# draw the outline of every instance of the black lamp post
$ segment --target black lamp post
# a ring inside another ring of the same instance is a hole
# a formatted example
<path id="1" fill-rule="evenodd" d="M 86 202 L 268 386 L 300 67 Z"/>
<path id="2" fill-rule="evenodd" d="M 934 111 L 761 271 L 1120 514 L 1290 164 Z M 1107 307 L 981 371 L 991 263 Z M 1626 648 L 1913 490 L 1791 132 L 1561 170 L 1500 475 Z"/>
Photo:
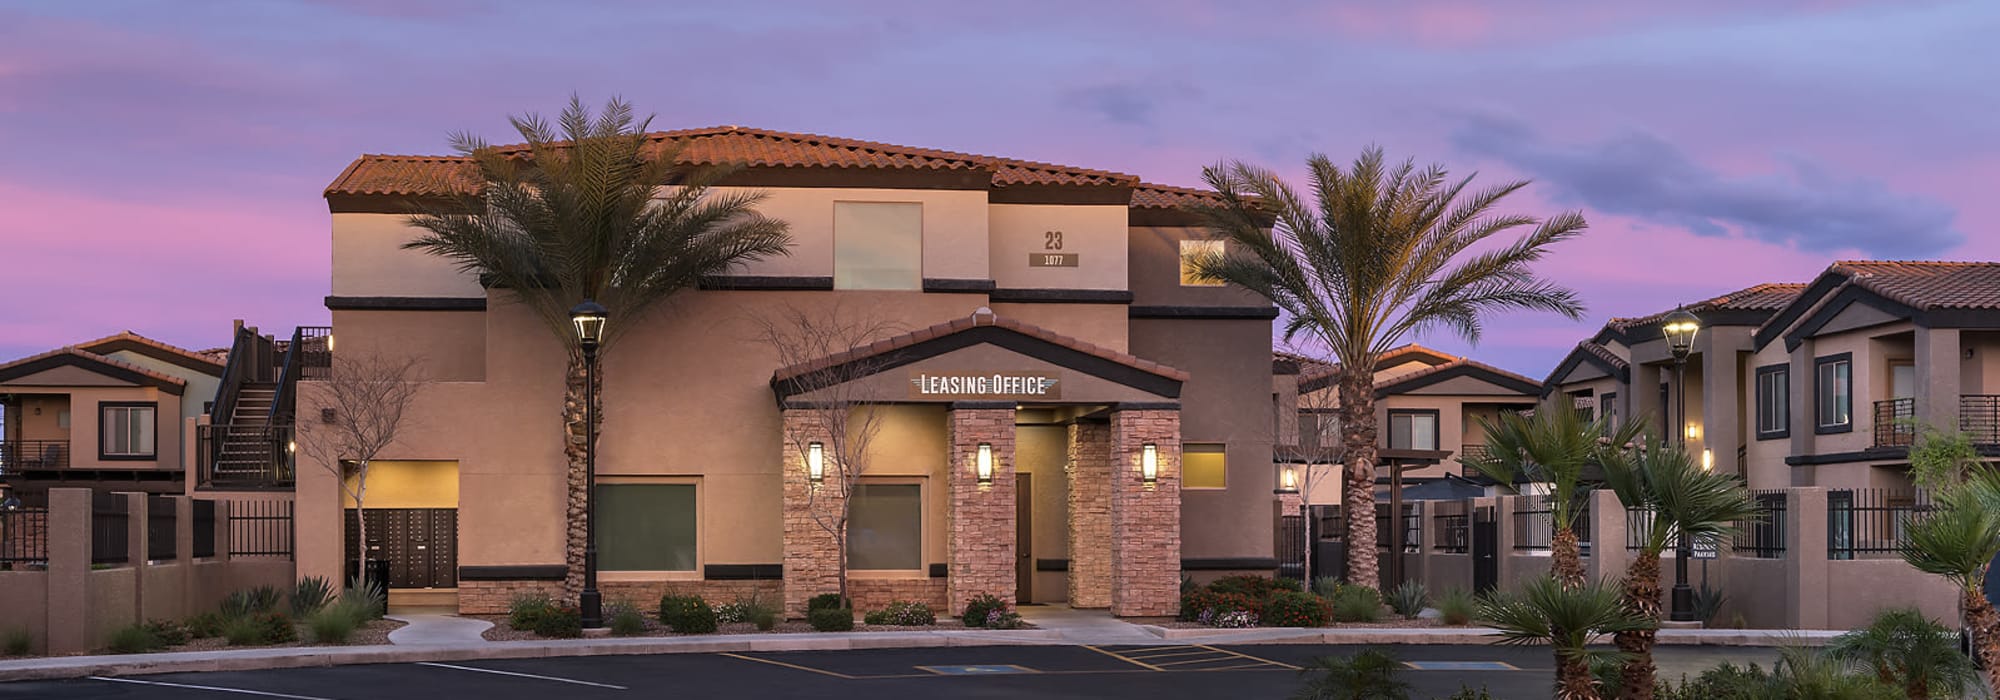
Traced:
<path id="1" fill-rule="evenodd" d="M 595 420 L 597 355 L 608 315 L 604 306 L 588 299 L 570 310 L 585 363 L 586 379 L 586 402 L 585 411 L 586 433 L 586 540 L 584 558 L 584 581 L 579 600 L 581 626 L 588 629 L 602 627 L 601 596 L 597 588 L 597 546 L 594 527 L 595 513 L 595 448 L 597 425 Z"/>
<path id="2" fill-rule="evenodd" d="M 1701 326 L 1698 317 L 1682 308 L 1678 308 L 1663 319 L 1662 331 L 1675 362 L 1675 381 L 1674 392 L 1676 420 L 1674 426 L 1676 444 L 1685 449 L 1687 436 L 1685 394 L 1685 365 Z M 1688 584 L 1688 561 L 1692 555 L 1691 543 L 1684 532 L 1678 538 L 1675 570 L 1676 578 L 1671 594 L 1671 621 L 1695 621 L 1692 589 Z"/>

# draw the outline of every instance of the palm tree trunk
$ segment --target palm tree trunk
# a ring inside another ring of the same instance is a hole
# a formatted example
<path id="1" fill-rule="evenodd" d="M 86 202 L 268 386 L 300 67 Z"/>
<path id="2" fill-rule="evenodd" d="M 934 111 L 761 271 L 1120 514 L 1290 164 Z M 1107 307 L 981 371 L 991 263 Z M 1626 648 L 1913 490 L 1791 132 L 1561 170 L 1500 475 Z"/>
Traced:
<path id="1" fill-rule="evenodd" d="M 1650 700 L 1654 695 L 1656 668 L 1651 654 L 1656 638 L 1656 629 L 1617 632 L 1615 636 L 1616 647 L 1628 656 L 1621 669 L 1620 697 L 1624 700 Z M 1660 590 L 1660 552 L 1647 549 L 1639 552 L 1628 568 L 1623 593 L 1623 601 L 1627 610 L 1644 619 L 1657 623 L 1661 619 Z"/>
<path id="2" fill-rule="evenodd" d="M 1966 624 L 1971 634 L 1971 640 L 1974 653 L 1983 666 L 1990 687 L 2000 690 L 2000 615 L 1986 598 L 1982 586 L 1976 583 L 1964 589 L 1961 603 Z"/>
<path id="3" fill-rule="evenodd" d="M 1586 658 L 1579 649 L 1574 653 L 1566 653 L 1560 649 L 1556 651 L 1557 663 L 1557 697 L 1563 700 L 1600 700 L 1600 696 Z"/>
<path id="4" fill-rule="evenodd" d="M 1380 589 L 1379 563 L 1377 554 L 1374 499 L 1377 427 L 1374 412 L 1373 377 L 1368 372 L 1348 371 L 1343 373 L 1339 382 L 1339 413 L 1342 424 L 1344 478 L 1342 496 L 1347 556 L 1347 583 L 1373 589 Z"/>
<path id="5" fill-rule="evenodd" d="M 571 351 L 566 372 L 566 391 L 562 414 L 565 439 L 564 452 L 567 463 L 566 478 L 566 518 L 565 557 L 566 571 L 563 583 L 564 600 L 576 600 L 583 588 L 587 511 L 588 507 L 586 445 L 589 433 L 586 422 L 586 372 L 581 354 Z M 601 410 L 597 418 L 601 424 Z"/>
<path id="6" fill-rule="evenodd" d="M 1585 584 L 1586 572 L 1581 560 L 1579 538 L 1571 527 L 1555 527 L 1552 532 L 1551 543 L 1552 574 L 1565 589 L 1572 590 L 1580 588 Z"/>

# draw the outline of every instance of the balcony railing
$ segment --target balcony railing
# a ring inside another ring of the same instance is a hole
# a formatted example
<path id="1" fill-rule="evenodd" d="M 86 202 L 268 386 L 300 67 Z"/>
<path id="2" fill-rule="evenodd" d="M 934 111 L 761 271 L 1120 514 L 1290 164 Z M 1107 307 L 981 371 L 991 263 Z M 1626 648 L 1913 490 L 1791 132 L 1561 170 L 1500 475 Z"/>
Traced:
<path id="1" fill-rule="evenodd" d="M 1962 395 L 1960 399 L 1960 430 L 1968 435 L 1973 443 L 1981 445 L 2000 445 L 2000 395 Z"/>
<path id="2" fill-rule="evenodd" d="M 294 430 L 289 426 L 243 425 L 220 424 L 197 426 L 198 452 L 198 486 L 228 488 L 288 488 L 295 482 L 295 463 L 292 439 Z"/>
<path id="3" fill-rule="evenodd" d="M 1913 444 L 1916 431 L 1915 420 L 1915 400 L 1911 398 L 1898 398 L 1874 402 L 1874 446 L 1879 447 L 1905 447 Z"/>
<path id="4" fill-rule="evenodd" d="M 70 465 L 70 446 L 68 440 L 16 440 L 0 442 L 0 475 L 13 475 L 28 471 L 67 469 Z"/>
<path id="5" fill-rule="evenodd" d="M 1457 457 L 1468 462 L 1475 462 L 1490 456 L 1490 449 L 1487 445 L 1479 444 L 1466 444 L 1461 446 Z"/>

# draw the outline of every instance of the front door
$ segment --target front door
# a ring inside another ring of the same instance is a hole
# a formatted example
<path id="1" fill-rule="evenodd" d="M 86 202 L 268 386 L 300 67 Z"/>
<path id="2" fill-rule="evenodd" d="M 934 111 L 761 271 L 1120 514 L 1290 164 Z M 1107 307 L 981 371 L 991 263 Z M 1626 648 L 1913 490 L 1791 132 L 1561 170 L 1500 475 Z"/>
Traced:
<path id="1" fill-rule="evenodd" d="M 1033 527 L 1032 522 L 1032 506 L 1033 502 L 1032 473 L 1017 473 L 1016 508 L 1017 588 L 1017 604 L 1027 604 L 1033 602 L 1034 561 L 1032 557 Z"/>
<path id="2" fill-rule="evenodd" d="M 1497 522 L 1494 506 L 1480 506 L 1475 509 L 1472 521 L 1471 546 L 1473 561 L 1473 589 L 1476 594 L 1484 594 L 1496 589 L 1498 580 Z"/>

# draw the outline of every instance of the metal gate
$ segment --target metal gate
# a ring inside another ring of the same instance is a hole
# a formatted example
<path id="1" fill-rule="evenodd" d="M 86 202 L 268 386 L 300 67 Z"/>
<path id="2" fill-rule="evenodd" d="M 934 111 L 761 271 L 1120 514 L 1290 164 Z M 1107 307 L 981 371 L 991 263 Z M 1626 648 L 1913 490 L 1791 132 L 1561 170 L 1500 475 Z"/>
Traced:
<path id="1" fill-rule="evenodd" d="M 366 509 L 368 554 L 371 559 L 386 559 L 389 563 L 388 587 L 394 589 L 423 588 L 456 588 L 456 508 L 431 509 Z M 346 519 L 346 552 L 356 552 L 359 525 L 355 510 L 349 508 Z"/>
<path id="2" fill-rule="evenodd" d="M 1473 560 L 1473 584 L 1475 593 L 1484 594 L 1496 589 L 1498 581 L 1498 560 L 1497 517 L 1493 506 L 1475 507 L 1471 527 L 1471 545 Z"/>

